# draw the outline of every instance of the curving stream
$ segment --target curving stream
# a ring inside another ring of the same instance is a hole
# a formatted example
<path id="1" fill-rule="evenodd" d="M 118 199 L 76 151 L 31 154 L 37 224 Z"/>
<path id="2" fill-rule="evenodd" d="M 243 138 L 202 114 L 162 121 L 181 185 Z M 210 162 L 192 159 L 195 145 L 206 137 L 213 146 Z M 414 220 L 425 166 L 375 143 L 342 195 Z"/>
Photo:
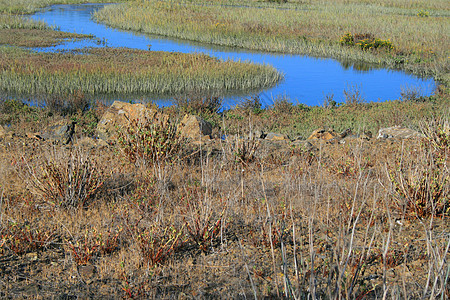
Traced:
<path id="1" fill-rule="evenodd" d="M 217 58 L 249 61 L 257 63 L 264 63 L 272 65 L 285 75 L 285 80 L 273 88 L 257 92 L 260 96 L 263 105 L 271 105 L 274 99 L 285 96 L 293 102 L 311 105 L 320 105 L 326 95 L 334 94 L 334 100 L 340 102 L 344 100 L 343 91 L 357 88 L 365 99 L 371 101 L 385 101 L 399 98 L 402 89 L 413 89 L 418 91 L 423 95 L 430 95 L 436 87 L 434 79 L 424 79 L 401 72 L 362 66 L 357 67 L 330 59 L 316 58 L 298 55 L 288 55 L 245 51 L 233 48 L 225 48 L 156 36 L 152 36 L 116 30 L 94 22 L 91 18 L 92 12 L 101 8 L 106 4 L 86 4 L 82 5 L 54 5 L 33 15 L 33 19 L 42 20 L 51 25 L 57 26 L 63 31 L 87 34 L 92 34 L 99 40 L 93 40 L 69 42 L 53 47 L 37 50 L 47 51 L 67 50 L 86 47 L 102 47 L 106 45 L 112 47 L 125 47 L 158 51 L 195 52 L 201 52 Z M 224 105 L 226 107 L 233 105 L 247 95 L 227 96 Z M 170 100 L 159 99 L 158 104 L 163 105 L 170 105 Z"/>

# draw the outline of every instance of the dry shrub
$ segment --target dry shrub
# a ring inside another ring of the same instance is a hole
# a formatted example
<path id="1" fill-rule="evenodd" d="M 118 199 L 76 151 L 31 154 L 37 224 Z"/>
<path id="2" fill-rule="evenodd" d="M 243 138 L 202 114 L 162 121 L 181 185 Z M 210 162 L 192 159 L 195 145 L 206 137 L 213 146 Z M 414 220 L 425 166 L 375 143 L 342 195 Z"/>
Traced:
<path id="1" fill-rule="evenodd" d="M 55 95 L 48 95 L 45 100 L 45 104 L 50 111 L 63 115 L 63 116 L 68 115 L 72 115 L 79 112 L 85 112 L 89 108 L 90 104 L 88 99 L 83 92 L 79 91 L 75 91 L 64 95 L 53 94 Z"/>
<path id="2" fill-rule="evenodd" d="M 442 121 L 433 120 L 423 125 L 423 129 L 425 136 L 416 155 L 412 154 L 403 158 L 397 162 L 397 167 L 389 170 L 389 176 L 394 188 L 394 196 L 397 205 L 403 212 L 421 217 L 427 217 L 432 215 L 445 216 L 450 215 L 450 174 L 448 166 L 449 160 L 449 155 L 450 133 L 448 129 L 448 121 Z"/>
<path id="3" fill-rule="evenodd" d="M 22 157 L 16 165 L 20 176 L 24 179 L 31 189 L 32 193 L 42 198 L 44 201 L 53 205 L 65 208 L 79 208 L 86 207 L 96 196 L 103 186 L 105 177 L 102 169 L 98 163 L 92 159 L 89 153 L 85 152 L 78 148 L 65 149 L 63 148 L 54 148 L 50 151 L 29 157 Z"/>
<path id="4" fill-rule="evenodd" d="M 20 223 L 8 222 L 6 225 L 0 228 L 0 234 L 1 238 L 0 243 L 0 253 L 2 253 L 2 249 L 9 249 L 17 255 L 21 255 L 29 252 L 43 250 L 53 243 L 55 239 L 54 228 L 37 228 L 26 223 Z"/>
<path id="5" fill-rule="evenodd" d="M 210 247 L 214 245 L 214 244 L 221 235 L 226 225 L 225 212 L 227 207 L 226 202 L 221 199 L 215 199 L 203 188 L 199 186 L 188 186 L 183 191 L 181 201 L 183 204 L 182 211 L 185 216 L 184 221 L 190 239 L 194 244 L 198 248 L 205 253 L 209 252 Z"/>

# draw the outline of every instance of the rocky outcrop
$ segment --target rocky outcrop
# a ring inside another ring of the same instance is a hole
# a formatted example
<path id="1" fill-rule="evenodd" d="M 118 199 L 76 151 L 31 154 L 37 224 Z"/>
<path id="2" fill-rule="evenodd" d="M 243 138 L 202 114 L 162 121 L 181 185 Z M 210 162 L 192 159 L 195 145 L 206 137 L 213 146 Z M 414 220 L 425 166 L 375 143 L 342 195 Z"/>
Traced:
<path id="1" fill-rule="evenodd" d="M 315 130 L 308 138 L 308 140 L 320 140 L 329 141 L 336 138 L 340 138 L 341 136 L 331 129 L 327 129 L 322 128 Z"/>
<path id="2" fill-rule="evenodd" d="M 424 137 L 424 135 L 414 130 L 407 128 L 406 128 L 399 126 L 393 126 L 395 127 L 384 128 L 380 129 L 377 136 L 377 139 L 384 139 L 393 138 L 402 139 L 415 138 L 419 138 Z"/>
<path id="3" fill-rule="evenodd" d="M 165 122 L 168 120 L 168 116 L 157 111 L 149 108 L 142 104 L 133 104 L 117 101 L 115 101 L 107 110 L 102 117 L 97 126 L 97 135 L 100 139 L 107 140 L 111 140 L 117 138 L 117 130 L 124 126 L 128 126 L 131 120 L 147 122 L 152 122 L 161 121 Z"/>
<path id="4" fill-rule="evenodd" d="M 198 116 L 192 115 L 185 115 L 184 117 L 178 125 L 178 129 L 180 133 L 181 137 L 189 139 L 193 141 L 202 141 L 206 139 L 209 139 L 212 133 L 212 125 Z"/>

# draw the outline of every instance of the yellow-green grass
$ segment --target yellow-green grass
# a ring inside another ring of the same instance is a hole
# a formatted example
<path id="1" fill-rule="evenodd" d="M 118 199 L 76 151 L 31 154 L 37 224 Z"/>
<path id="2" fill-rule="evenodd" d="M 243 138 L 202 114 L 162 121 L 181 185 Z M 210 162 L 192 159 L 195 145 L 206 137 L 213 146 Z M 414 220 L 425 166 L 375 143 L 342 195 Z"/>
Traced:
<path id="1" fill-rule="evenodd" d="M 41 21 L 36 21 L 25 17 L 7 14 L 0 14 L 0 45 L 6 45 L 24 47 L 46 47 L 61 43 L 66 39 L 91 38 L 93 37 L 90 35 L 84 35 L 72 33 L 61 32 Z"/>
<path id="2" fill-rule="evenodd" d="M 134 50 L 123 48 L 107 48 L 93 49 L 71 53 L 35 53 L 13 47 L 2 47 L 0 51 L 0 89 L 9 92 L 32 94 L 60 94 L 78 92 L 91 94 L 104 93 L 152 93 L 156 94 L 179 93 L 194 91 L 208 92 L 219 91 L 227 91 L 268 87 L 277 83 L 283 77 L 273 68 L 266 65 L 257 65 L 245 62 L 223 61 L 200 54 L 187 54 Z"/>
<path id="3" fill-rule="evenodd" d="M 0 0 L 0 13 L 17 14 L 30 14 L 40 9 L 50 5 L 57 4 L 71 4 L 92 3 L 96 3 L 111 2 L 106 0 L 88 0 L 90 1 L 82 0 Z M 113 2 L 123 2 L 128 0 L 119 0 Z"/>
<path id="4" fill-rule="evenodd" d="M 433 75 L 437 79 L 448 83 L 449 55 L 450 9 L 444 1 L 343 1 L 333 0 L 314 2 L 290 2 L 283 4 L 243 0 L 227 2 L 197 0 L 180 2 L 151 0 L 149 1 L 134 1 L 106 7 L 94 14 L 94 18 L 98 21 L 118 28 L 191 40 L 220 45 L 224 45 L 257 50 L 304 54 L 380 64 L 390 68 L 400 68 L 421 75 Z M 357 47 L 346 46 L 339 43 L 341 37 L 348 32 L 355 34 L 369 34 L 376 38 L 392 42 L 394 49 L 378 49 L 364 51 Z"/>

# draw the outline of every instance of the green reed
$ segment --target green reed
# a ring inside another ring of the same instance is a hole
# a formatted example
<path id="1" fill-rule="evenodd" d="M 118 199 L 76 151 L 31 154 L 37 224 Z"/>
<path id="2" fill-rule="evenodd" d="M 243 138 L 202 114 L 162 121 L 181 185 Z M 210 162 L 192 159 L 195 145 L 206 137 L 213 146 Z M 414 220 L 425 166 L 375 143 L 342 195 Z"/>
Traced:
<path id="1" fill-rule="evenodd" d="M 59 94 L 81 92 L 90 94 L 103 93 L 153 93 L 157 94 L 176 93 L 182 93 L 192 91 L 217 91 L 251 89 L 272 86 L 283 78 L 274 68 L 266 65 L 257 65 L 245 62 L 223 61 L 201 54 L 188 54 L 144 51 L 121 48 L 104 48 L 68 53 L 35 53 L 11 47 L 2 47 L 0 51 L 0 89 L 10 92 L 30 94 Z"/>

